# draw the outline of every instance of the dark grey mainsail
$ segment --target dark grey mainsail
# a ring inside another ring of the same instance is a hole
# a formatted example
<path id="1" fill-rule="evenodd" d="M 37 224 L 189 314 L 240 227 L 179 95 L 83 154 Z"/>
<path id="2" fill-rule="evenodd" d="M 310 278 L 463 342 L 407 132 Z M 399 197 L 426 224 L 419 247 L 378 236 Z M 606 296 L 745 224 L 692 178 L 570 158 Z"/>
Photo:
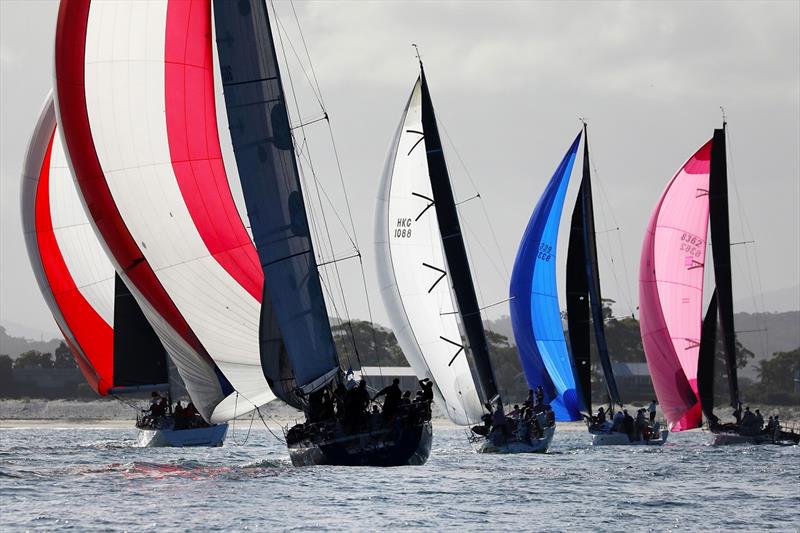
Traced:
<path id="1" fill-rule="evenodd" d="M 714 130 L 711 154 L 709 184 L 709 208 L 710 230 L 720 325 L 722 334 L 731 406 L 737 407 L 739 403 L 739 392 L 736 359 L 736 344 L 734 324 L 730 240 L 730 230 L 728 196 L 725 124 L 723 128 Z"/>
<path id="2" fill-rule="evenodd" d="M 264 274 L 260 339 L 263 370 L 274 392 L 282 399 L 295 406 L 305 403 L 299 398 L 317 390 L 336 377 L 339 366 L 311 238 L 274 42 L 265 2 L 257 0 L 228 1 L 214 0 L 214 10 L 218 55 L 232 142 L 254 241 Z"/>
<path id="3" fill-rule="evenodd" d="M 584 403 L 586 410 L 591 412 L 590 321 L 590 316 L 594 330 L 595 340 L 610 402 L 621 405 L 621 401 L 612 368 L 605 335 L 595 231 L 587 128 L 584 123 L 584 140 L 583 171 L 580 189 L 572 214 L 567 263 L 567 274 L 566 283 L 568 327 L 571 353 L 574 361 Z"/>

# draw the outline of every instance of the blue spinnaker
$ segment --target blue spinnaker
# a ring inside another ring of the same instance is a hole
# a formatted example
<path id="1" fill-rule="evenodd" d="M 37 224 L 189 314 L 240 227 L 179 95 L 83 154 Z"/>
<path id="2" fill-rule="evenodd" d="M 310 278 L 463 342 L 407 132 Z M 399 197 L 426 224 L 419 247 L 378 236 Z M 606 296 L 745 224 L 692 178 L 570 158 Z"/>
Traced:
<path id="1" fill-rule="evenodd" d="M 575 371 L 568 350 L 563 330 L 556 284 L 556 257 L 558 230 L 567 188 L 581 137 L 579 133 L 556 170 L 535 208 L 522 239 L 512 272 L 510 288 L 510 310 L 513 329 L 523 369 L 530 388 L 534 389 L 540 385 L 544 388 L 546 402 L 550 403 L 559 421 L 580 419 L 580 400 L 576 388 Z"/>

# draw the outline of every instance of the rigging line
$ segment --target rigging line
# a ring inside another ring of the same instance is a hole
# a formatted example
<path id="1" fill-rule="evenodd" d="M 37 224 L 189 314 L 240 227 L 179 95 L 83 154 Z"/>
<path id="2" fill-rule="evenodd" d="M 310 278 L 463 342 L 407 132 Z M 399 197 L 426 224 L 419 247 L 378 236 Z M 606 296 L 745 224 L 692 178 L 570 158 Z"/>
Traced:
<path id="1" fill-rule="evenodd" d="M 347 360 L 348 365 L 352 368 L 352 361 L 349 348 L 345 338 L 346 333 L 345 329 L 344 322 L 339 312 L 334 298 L 330 288 L 324 277 L 320 274 L 320 280 L 321 286 L 328 296 L 329 298 L 330 304 L 333 308 L 335 319 L 338 323 L 335 327 L 342 332 L 344 332 L 342 336 L 342 347 L 344 351 L 344 355 Z M 356 360 L 360 362 L 357 353 L 356 355 Z"/>
<path id="2" fill-rule="evenodd" d="M 259 407 L 256 407 L 255 411 L 258 415 L 264 426 L 273 437 L 279 442 L 285 445 L 286 444 L 285 439 L 282 439 L 275 434 L 268 425 L 264 419 L 263 415 L 260 411 Z"/>
<path id="3" fill-rule="evenodd" d="M 345 230 L 348 237 L 355 248 L 358 255 L 362 280 L 373 339 L 374 351 L 382 378 L 382 368 L 377 341 L 377 337 L 363 263 L 358 242 L 358 236 L 356 231 L 349 198 L 343 175 L 342 165 L 336 143 L 331 122 L 324 103 L 324 99 L 303 32 L 299 22 L 293 1 L 289 0 L 301 40 L 316 87 L 316 95 L 325 115 L 331 144 L 337 168 L 337 172 L 345 200 L 352 236 Z M 322 191 L 326 198 L 333 208 L 336 216 L 344 229 L 344 224 L 323 186 Z M 348 317 L 352 333 L 352 320 Z M 356 348 L 356 356 L 360 362 L 360 358 Z M 345 312 L 348 313 L 345 300 Z M 342 296 L 344 301 L 343 287 Z M 294 48 L 290 42 L 293 52 Z M 355 345 L 355 335 L 353 341 Z"/>
<path id="4" fill-rule="evenodd" d="M 292 130 L 304 127 L 328 119 L 327 113 L 326 112 L 323 116 L 312 119 L 309 119 L 309 120 L 305 122 L 301 122 L 300 124 L 293 126 L 290 125 L 290 129 Z"/>
<path id="5" fill-rule="evenodd" d="M 306 71 L 302 61 L 293 44 L 285 27 L 278 16 L 274 5 L 274 1 L 270 0 L 270 4 L 272 5 L 274 17 L 279 27 L 279 34 L 281 30 L 287 37 L 288 43 L 295 57 L 306 80 L 320 107 L 324 111 L 325 107 L 321 99 L 321 95 L 317 93 L 313 84 Z M 285 49 L 283 53 L 288 70 L 288 60 L 286 57 Z M 283 43 L 281 39 L 281 45 L 283 48 Z M 298 23 L 298 29 L 299 27 L 299 21 Z"/>
<path id="6" fill-rule="evenodd" d="M 325 109 L 324 101 L 315 71 L 301 26 L 295 8 L 293 0 L 289 0 L 298 30 L 308 62 L 316 87 L 319 100 L 323 109 Z"/>
<path id="7" fill-rule="evenodd" d="M 473 196 L 461 201 L 455 203 L 456 206 L 463 204 L 472 200 L 481 198 L 481 197 L 479 193 Z"/>
<path id="8" fill-rule="evenodd" d="M 350 235 L 346 226 L 335 207 L 323 184 L 320 183 L 319 186 L 323 195 L 333 210 L 333 212 L 337 219 L 341 227 L 348 239 L 358 251 L 357 241 L 354 239 L 355 231 L 353 236 Z M 302 157 L 310 164 L 307 154 L 302 154 Z M 320 206 L 321 210 L 324 207 Z M 351 226 L 352 224 L 352 217 L 351 219 Z M 347 196 L 345 193 L 345 199 Z"/>
<path id="9" fill-rule="evenodd" d="M 490 254 L 486 248 L 483 245 L 477 234 L 468 223 L 464 220 L 464 225 L 468 233 L 473 236 L 473 239 L 478 245 L 483 252 L 495 271 L 502 280 L 503 274 L 493 259 L 493 254 Z"/>
<path id="10" fill-rule="evenodd" d="M 333 255 L 332 240 L 328 223 L 324 208 L 322 208 L 322 201 L 320 191 L 319 184 L 310 154 L 310 147 L 306 143 L 306 153 L 308 157 L 309 167 L 315 186 L 318 202 L 321 208 L 322 225 L 325 230 L 326 235 L 331 247 L 331 255 Z M 342 298 L 342 302 L 346 317 L 350 326 L 354 350 L 358 360 L 358 351 L 352 329 L 352 322 L 346 300 L 339 270 L 338 263 L 334 263 L 334 271 Z M 278 33 L 285 62 L 287 66 L 286 70 L 292 97 L 296 112 L 298 117 L 301 116 L 298 100 L 291 73 L 291 69 L 288 68 L 288 60 L 286 56 L 286 50 L 280 30 Z M 305 128 L 301 123 L 300 129 L 305 142 L 307 139 Z M 276 16 L 274 2 L 272 4 L 274 14 L 277 20 Z"/>
<path id="11" fill-rule="evenodd" d="M 452 140 L 446 127 L 440 117 L 438 121 L 444 132 L 452 149 L 475 191 L 481 199 L 480 205 L 496 249 L 497 255 L 500 259 L 505 273 L 505 281 L 508 281 L 510 277 L 508 267 L 506 263 L 495 231 L 490 219 L 488 211 L 477 187 L 466 165 Z"/>
<path id="12" fill-rule="evenodd" d="M 610 237 L 608 237 L 609 258 L 612 265 L 612 274 L 618 289 L 633 317 L 635 313 L 633 303 L 633 291 L 631 287 L 622 235 L 621 227 L 615 215 L 605 189 L 603 180 L 601 178 L 594 159 L 594 155 L 591 151 L 588 158 L 596 179 L 592 181 L 597 183 L 604 203 L 603 208 L 604 213 L 609 214 L 613 224 L 617 230 L 617 242 L 621 259 L 623 271 L 624 284 L 620 284 L 614 268 L 615 263 L 613 259 L 614 254 Z"/>
<path id="13" fill-rule="evenodd" d="M 485 309 L 493 307 L 509 301 L 515 299 L 513 296 L 508 298 L 501 300 L 491 304 L 489 304 L 479 308 L 479 311 L 485 310 Z M 459 314 L 459 311 L 451 311 L 453 312 L 440 313 L 440 316 L 445 316 Z"/>
<path id="14" fill-rule="evenodd" d="M 733 154 L 733 139 L 730 133 L 730 129 L 724 121 L 723 127 L 727 136 L 727 141 L 731 149 L 725 151 L 730 160 L 730 170 L 729 174 L 734 187 L 737 203 L 737 208 L 740 218 L 740 226 L 743 238 L 747 238 L 745 231 L 745 224 L 751 238 L 755 235 L 744 207 L 738 187 L 738 180 L 736 179 L 735 164 Z M 760 265 L 758 258 L 758 253 L 755 253 L 753 260 L 760 299 L 760 307 L 762 319 L 762 326 L 765 331 L 762 337 L 762 353 L 767 354 L 767 347 L 769 343 L 768 332 L 766 326 L 764 295 Z M 753 304 L 757 312 L 759 309 L 753 281 L 750 260 L 749 247 L 745 246 L 745 257 L 749 284 L 751 287 Z"/>

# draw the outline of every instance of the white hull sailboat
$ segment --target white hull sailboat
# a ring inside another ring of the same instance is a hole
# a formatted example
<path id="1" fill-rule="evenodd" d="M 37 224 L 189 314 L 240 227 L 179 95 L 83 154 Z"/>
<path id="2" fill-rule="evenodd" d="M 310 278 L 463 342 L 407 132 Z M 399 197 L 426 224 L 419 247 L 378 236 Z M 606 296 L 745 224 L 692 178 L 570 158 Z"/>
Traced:
<path id="1" fill-rule="evenodd" d="M 513 438 L 501 444 L 493 442 L 492 439 L 484 439 L 477 449 L 479 453 L 513 454 L 516 453 L 546 453 L 550 447 L 555 431 L 555 425 L 543 429 L 541 437 L 528 439 L 517 438 Z"/>
<path id="2" fill-rule="evenodd" d="M 136 443 L 137 447 L 221 447 L 224 442 L 228 428 L 227 423 L 213 425 L 205 427 L 181 429 L 175 429 L 171 422 L 167 421 L 164 426 L 156 429 L 139 429 Z"/>

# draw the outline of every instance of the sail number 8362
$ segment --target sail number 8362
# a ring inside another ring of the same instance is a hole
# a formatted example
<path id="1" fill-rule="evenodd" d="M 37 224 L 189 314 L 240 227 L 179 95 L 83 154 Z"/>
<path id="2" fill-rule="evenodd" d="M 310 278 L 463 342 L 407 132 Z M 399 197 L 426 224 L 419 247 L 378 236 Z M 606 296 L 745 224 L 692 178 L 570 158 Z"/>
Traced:
<path id="1" fill-rule="evenodd" d="M 681 243 L 680 250 L 688 253 L 695 257 L 699 258 L 702 254 L 704 244 L 704 240 L 696 236 L 689 233 L 683 233 L 681 237 Z"/>

